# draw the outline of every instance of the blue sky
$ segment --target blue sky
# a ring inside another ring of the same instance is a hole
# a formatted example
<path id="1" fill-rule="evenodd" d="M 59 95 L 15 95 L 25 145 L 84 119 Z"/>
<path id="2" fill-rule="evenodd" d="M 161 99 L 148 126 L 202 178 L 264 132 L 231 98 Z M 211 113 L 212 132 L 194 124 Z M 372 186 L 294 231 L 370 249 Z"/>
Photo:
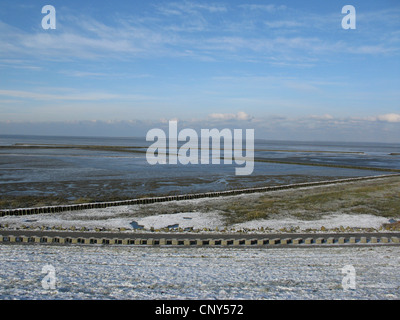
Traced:
<path id="1" fill-rule="evenodd" d="M 400 2 L 396 0 L 370 1 L 248 1 L 81 1 L 17 1 L 1 0 L 0 5 L 0 134 L 69 134 L 145 136 L 148 129 L 163 126 L 170 119 L 178 119 L 181 125 L 194 128 L 225 127 L 255 128 L 256 138 L 285 139 L 361 140 L 366 141 L 400 142 Z M 56 8 L 56 30 L 43 30 L 41 8 L 48 3 Z M 356 8 L 356 30 L 342 29 L 342 7 L 349 4 Z"/>

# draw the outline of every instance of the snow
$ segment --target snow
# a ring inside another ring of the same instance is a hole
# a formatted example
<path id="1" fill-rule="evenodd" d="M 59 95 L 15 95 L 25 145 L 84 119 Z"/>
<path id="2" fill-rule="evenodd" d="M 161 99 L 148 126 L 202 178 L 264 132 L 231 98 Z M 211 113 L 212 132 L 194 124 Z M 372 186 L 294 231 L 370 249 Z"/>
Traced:
<path id="1" fill-rule="evenodd" d="M 8 225 L 9 228 L 14 228 L 22 226 L 39 227 L 45 226 L 50 228 L 55 227 L 59 227 L 67 229 L 73 227 L 79 229 L 83 227 L 90 229 L 103 228 L 111 230 L 117 230 L 123 228 L 129 231 L 134 229 L 131 223 L 135 222 L 139 225 L 143 226 L 145 230 L 166 228 L 170 226 L 178 224 L 181 229 L 190 228 L 201 230 L 207 229 L 211 230 L 221 229 L 225 228 L 224 219 L 220 212 L 182 212 L 170 214 L 156 214 L 144 217 L 140 217 L 137 206 L 123 206 L 119 207 L 115 207 L 58 213 L 27 216 L 6 216 L 0 218 L 0 225 Z M 291 216 L 279 219 L 266 219 L 254 220 L 229 226 L 228 230 L 231 229 L 237 230 L 244 229 L 256 230 L 262 228 L 267 229 L 271 232 L 278 232 L 283 228 L 291 229 L 296 228 L 297 231 L 305 231 L 308 229 L 320 230 L 322 226 L 328 229 L 332 229 L 341 227 L 348 228 L 373 228 L 377 230 L 385 223 L 389 222 L 388 218 L 364 214 L 348 214 L 332 213 L 318 219 L 312 220 L 305 220 L 297 219 Z"/>
<path id="2" fill-rule="evenodd" d="M 385 223 L 389 222 L 388 218 L 365 214 L 333 214 L 321 219 L 311 220 L 302 220 L 290 218 L 277 220 L 273 219 L 266 219 L 250 221 L 243 223 L 237 224 L 233 226 L 236 229 L 247 228 L 252 229 L 265 228 L 269 228 L 273 230 L 278 230 L 284 228 L 289 229 L 293 227 L 298 227 L 299 230 L 315 229 L 318 230 L 324 227 L 327 229 L 333 229 L 341 227 L 346 228 L 371 228 L 378 229 Z"/>
<path id="3" fill-rule="evenodd" d="M 223 223 L 222 218 L 217 213 L 213 213 L 207 212 L 208 213 L 196 212 L 185 212 L 187 213 L 165 214 L 157 215 L 146 217 L 139 219 L 135 220 L 139 225 L 143 225 L 146 230 L 151 228 L 158 229 L 165 228 L 169 226 L 178 224 L 180 228 L 188 228 L 201 229 L 205 228 L 214 229 L 218 227 L 222 227 Z"/>
<path id="4" fill-rule="evenodd" d="M 400 246 L 347 247 L 266 248 L 219 248 L 201 247 L 191 248 L 86 245 L 51 246 L 43 244 L 37 245 L 0 245 L 0 299 L 177 299 L 389 299 L 400 299 Z M 98 228 L 114 230 L 124 228 L 129 232 L 133 231 L 133 221 L 147 229 L 158 229 L 177 224 L 182 228 L 209 229 L 224 228 L 224 219 L 219 211 L 178 212 L 169 214 L 157 214 L 157 208 L 161 209 L 169 203 L 161 203 L 154 206 L 155 210 L 152 215 L 142 215 L 142 206 L 125 206 L 59 213 L 24 216 L 6 216 L 0 218 L 0 224 L 9 229 L 27 227 Z M 231 226 L 234 230 L 268 228 L 273 232 L 283 228 L 296 228 L 300 231 L 310 229 L 347 227 L 356 228 L 378 228 L 390 219 L 364 214 L 342 214 L 335 212 L 313 220 L 302 220 L 289 215 L 280 219 L 267 219 L 255 220 Z M 342 286 L 343 277 L 342 268 L 347 265 L 353 265 L 356 271 L 356 289 L 345 291 Z M 42 273 L 42 268 L 49 264 L 56 269 L 56 290 L 48 290 L 42 287 L 42 281 L 46 275 Z M 187 200 L 198 203 L 205 200 Z"/>
<path id="5" fill-rule="evenodd" d="M 0 245 L 0 299 L 171 299 L 350 299 L 400 299 L 400 247 L 370 247 L 278 249 L 206 248 L 172 248 L 117 246 L 97 246 Z M 342 286 L 343 277 L 342 268 L 347 265 L 354 266 L 356 273 L 356 288 L 346 291 Z M 47 290 L 42 287 L 42 281 L 46 275 L 42 273 L 42 268 L 48 264 L 55 268 L 56 288 Z"/>
<path id="6" fill-rule="evenodd" d="M 293 248 L 216 248 L 203 247 L 189 248 L 84 245 L 52 246 L 42 245 L 0 245 L 0 299 L 201 299 L 400 299 L 400 247 L 394 246 L 387 247 Z M 27 216 L 8 216 L 0 218 L 0 225 L 8 224 L 8 229 L 17 228 L 23 225 L 31 227 L 53 226 L 66 228 L 75 227 L 116 229 L 125 227 L 130 233 L 133 220 L 147 229 L 156 229 L 178 224 L 182 228 L 207 229 L 224 228 L 224 220 L 220 212 L 182 212 L 141 216 L 141 206 L 123 206 L 109 208 Z M 250 221 L 232 226 L 236 229 L 245 228 L 250 229 L 269 228 L 273 231 L 297 226 L 300 230 L 341 227 L 378 228 L 389 220 L 382 217 L 359 214 L 355 215 L 335 213 L 313 220 L 302 220 L 289 216 L 280 220 L 268 219 Z M 356 289 L 345 291 L 342 286 L 342 268 L 347 265 L 354 265 L 356 272 Z M 43 289 L 41 281 L 47 275 L 42 273 L 42 267 L 49 264 L 56 270 L 56 290 Z"/>

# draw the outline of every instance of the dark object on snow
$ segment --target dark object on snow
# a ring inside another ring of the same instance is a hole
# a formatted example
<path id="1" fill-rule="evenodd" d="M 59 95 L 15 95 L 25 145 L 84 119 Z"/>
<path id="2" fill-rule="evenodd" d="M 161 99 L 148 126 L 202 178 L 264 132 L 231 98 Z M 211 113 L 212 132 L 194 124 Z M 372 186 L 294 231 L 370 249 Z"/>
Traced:
<path id="1" fill-rule="evenodd" d="M 178 229 L 179 228 L 179 224 L 175 224 L 173 225 L 168 225 L 167 228 L 170 229 Z"/>
<path id="2" fill-rule="evenodd" d="M 131 225 L 133 229 L 144 229 L 144 226 L 143 225 L 139 225 L 136 221 L 133 221 L 129 224 Z"/>

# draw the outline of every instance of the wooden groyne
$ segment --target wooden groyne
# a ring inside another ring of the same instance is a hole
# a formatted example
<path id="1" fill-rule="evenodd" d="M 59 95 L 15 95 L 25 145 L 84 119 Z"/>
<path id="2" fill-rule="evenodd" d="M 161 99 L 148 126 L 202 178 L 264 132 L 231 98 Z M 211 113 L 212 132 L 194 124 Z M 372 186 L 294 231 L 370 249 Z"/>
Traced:
<path id="1" fill-rule="evenodd" d="M 237 195 L 284 190 L 327 185 L 369 180 L 400 176 L 400 174 L 391 174 L 387 175 L 371 176 L 332 180 L 281 185 L 239 189 L 214 192 L 197 193 L 178 195 L 142 198 L 116 201 L 76 204 L 66 205 L 48 206 L 28 208 L 4 209 L 0 210 L 0 216 L 18 216 L 40 214 L 56 213 L 70 211 L 84 210 L 105 208 L 119 206 L 152 204 L 160 202 L 180 201 L 185 200 L 208 198 L 213 198 L 225 196 L 232 196 Z"/>

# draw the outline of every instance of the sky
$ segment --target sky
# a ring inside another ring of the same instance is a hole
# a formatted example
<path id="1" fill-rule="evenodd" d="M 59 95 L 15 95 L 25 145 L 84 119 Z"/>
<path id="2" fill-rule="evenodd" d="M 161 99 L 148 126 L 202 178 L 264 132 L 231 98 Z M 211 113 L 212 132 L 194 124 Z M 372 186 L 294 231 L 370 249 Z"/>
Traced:
<path id="1" fill-rule="evenodd" d="M 298 0 L 154 1 L 51 0 L 41 1 L 1 0 L 0 5 L 0 134 L 74 135 L 103 136 L 144 136 L 152 128 L 165 128 L 169 120 L 177 120 L 180 128 L 254 128 L 256 138 L 267 139 L 400 142 L 400 2 L 396 0 L 357 0 L 342 1 Z M 349 12 L 341 13 L 345 4 L 355 7 L 355 29 L 344 29 L 342 23 Z M 55 29 L 43 28 L 42 21 L 49 12 L 41 13 L 46 4 L 55 8 Z"/>

